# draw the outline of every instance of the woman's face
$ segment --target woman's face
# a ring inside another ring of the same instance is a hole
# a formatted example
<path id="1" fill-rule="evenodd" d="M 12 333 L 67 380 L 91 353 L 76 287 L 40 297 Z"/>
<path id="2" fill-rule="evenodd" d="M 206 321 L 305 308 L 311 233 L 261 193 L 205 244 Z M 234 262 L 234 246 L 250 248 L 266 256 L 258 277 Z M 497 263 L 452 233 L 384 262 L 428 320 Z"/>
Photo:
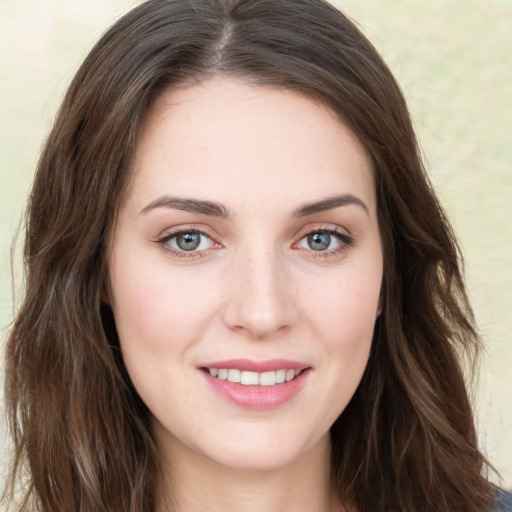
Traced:
<path id="1" fill-rule="evenodd" d="M 126 368 L 140 396 L 151 412 L 153 431 L 158 445 L 169 458 L 185 455 L 235 468 L 272 469 L 292 463 L 328 447 L 329 428 L 347 405 L 359 383 L 368 360 L 382 281 L 382 254 L 371 162 L 357 138 L 327 108 L 292 92 L 254 86 L 222 77 L 198 85 L 170 89 L 157 100 L 146 117 L 138 141 L 133 173 L 118 215 L 109 257 L 112 305 Z"/>

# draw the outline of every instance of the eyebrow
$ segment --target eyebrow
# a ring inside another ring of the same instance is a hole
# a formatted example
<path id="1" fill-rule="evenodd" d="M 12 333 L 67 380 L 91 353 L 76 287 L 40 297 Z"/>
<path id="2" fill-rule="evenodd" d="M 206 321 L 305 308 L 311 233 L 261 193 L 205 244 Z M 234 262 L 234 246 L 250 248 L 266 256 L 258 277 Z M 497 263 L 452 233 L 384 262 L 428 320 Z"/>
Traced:
<path id="1" fill-rule="evenodd" d="M 230 216 L 228 209 L 222 205 L 218 203 L 210 201 L 187 198 L 183 198 L 168 196 L 167 195 L 158 198 L 150 203 L 141 210 L 140 214 L 145 214 L 157 208 L 171 208 L 194 213 L 198 213 L 216 217 L 226 218 Z"/>
<path id="2" fill-rule="evenodd" d="M 140 213 L 142 215 L 147 213 L 152 210 L 159 208 L 169 208 L 223 218 L 230 218 L 230 212 L 226 207 L 219 203 L 210 201 L 187 198 L 174 197 L 166 195 L 156 199 L 143 208 Z M 319 213 L 340 207 L 350 205 L 355 205 L 360 207 L 369 215 L 369 210 L 365 203 L 360 199 L 350 194 L 343 194 L 318 201 L 304 204 L 292 212 L 292 217 L 299 218 Z"/>
<path id="3" fill-rule="evenodd" d="M 299 218 L 330 210 L 339 207 L 351 205 L 355 205 L 361 207 L 369 216 L 369 210 L 366 204 L 362 200 L 351 194 L 345 194 L 337 196 L 331 197 L 315 202 L 305 204 L 301 206 L 292 213 L 292 217 Z"/>

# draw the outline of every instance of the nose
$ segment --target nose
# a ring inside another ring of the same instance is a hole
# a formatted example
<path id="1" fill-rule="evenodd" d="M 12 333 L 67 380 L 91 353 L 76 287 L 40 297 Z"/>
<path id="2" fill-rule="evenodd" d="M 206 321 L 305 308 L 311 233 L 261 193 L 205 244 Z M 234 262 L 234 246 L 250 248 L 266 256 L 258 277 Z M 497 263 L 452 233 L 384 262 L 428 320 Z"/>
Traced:
<path id="1" fill-rule="evenodd" d="M 233 263 L 227 277 L 228 298 L 223 313 L 225 324 L 231 329 L 256 339 L 270 338 L 285 332 L 291 328 L 298 318 L 295 301 L 296 291 L 287 276 L 286 265 L 281 261 L 280 256 L 269 251 L 261 251 L 247 256 L 241 255 Z"/>

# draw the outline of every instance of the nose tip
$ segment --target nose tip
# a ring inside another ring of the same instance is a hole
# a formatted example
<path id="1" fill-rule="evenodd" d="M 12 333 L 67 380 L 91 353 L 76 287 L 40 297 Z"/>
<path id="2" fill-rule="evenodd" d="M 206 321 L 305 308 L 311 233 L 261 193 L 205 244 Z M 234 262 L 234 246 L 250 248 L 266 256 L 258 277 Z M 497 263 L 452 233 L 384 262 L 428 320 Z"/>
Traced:
<path id="1" fill-rule="evenodd" d="M 230 327 L 235 331 L 245 334 L 254 339 L 264 339 L 284 332 L 288 329 L 289 325 L 284 323 L 278 325 L 278 324 L 267 317 L 260 315 L 253 315 L 249 321 L 247 318 L 233 323 Z"/>
<path id="2" fill-rule="evenodd" d="M 283 333 L 291 327 L 297 318 L 295 306 L 292 299 L 292 290 L 283 270 L 277 263 L 267 259 L 263 262 L 247 261 L 245 265 L 240 265 L 238 271 L 231 275 L 229 287 L 228 299 L 224 312 L 224 321 L 230 329 L 243 333 L 255 339 L 262 339 Z"/>

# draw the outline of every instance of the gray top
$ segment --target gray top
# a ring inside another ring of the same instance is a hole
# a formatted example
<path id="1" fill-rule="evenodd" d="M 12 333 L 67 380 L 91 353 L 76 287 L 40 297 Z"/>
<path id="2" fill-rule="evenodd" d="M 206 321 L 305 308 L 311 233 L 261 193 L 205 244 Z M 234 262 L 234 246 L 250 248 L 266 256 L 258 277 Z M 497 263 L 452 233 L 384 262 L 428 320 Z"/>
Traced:
<path id="1" fill-rule="evenodd" d="M 495 507 L 492 512 L 512 512 L 512 495 L 510 492 L 498 489 L 496 495 L 497 497 Z"/>

